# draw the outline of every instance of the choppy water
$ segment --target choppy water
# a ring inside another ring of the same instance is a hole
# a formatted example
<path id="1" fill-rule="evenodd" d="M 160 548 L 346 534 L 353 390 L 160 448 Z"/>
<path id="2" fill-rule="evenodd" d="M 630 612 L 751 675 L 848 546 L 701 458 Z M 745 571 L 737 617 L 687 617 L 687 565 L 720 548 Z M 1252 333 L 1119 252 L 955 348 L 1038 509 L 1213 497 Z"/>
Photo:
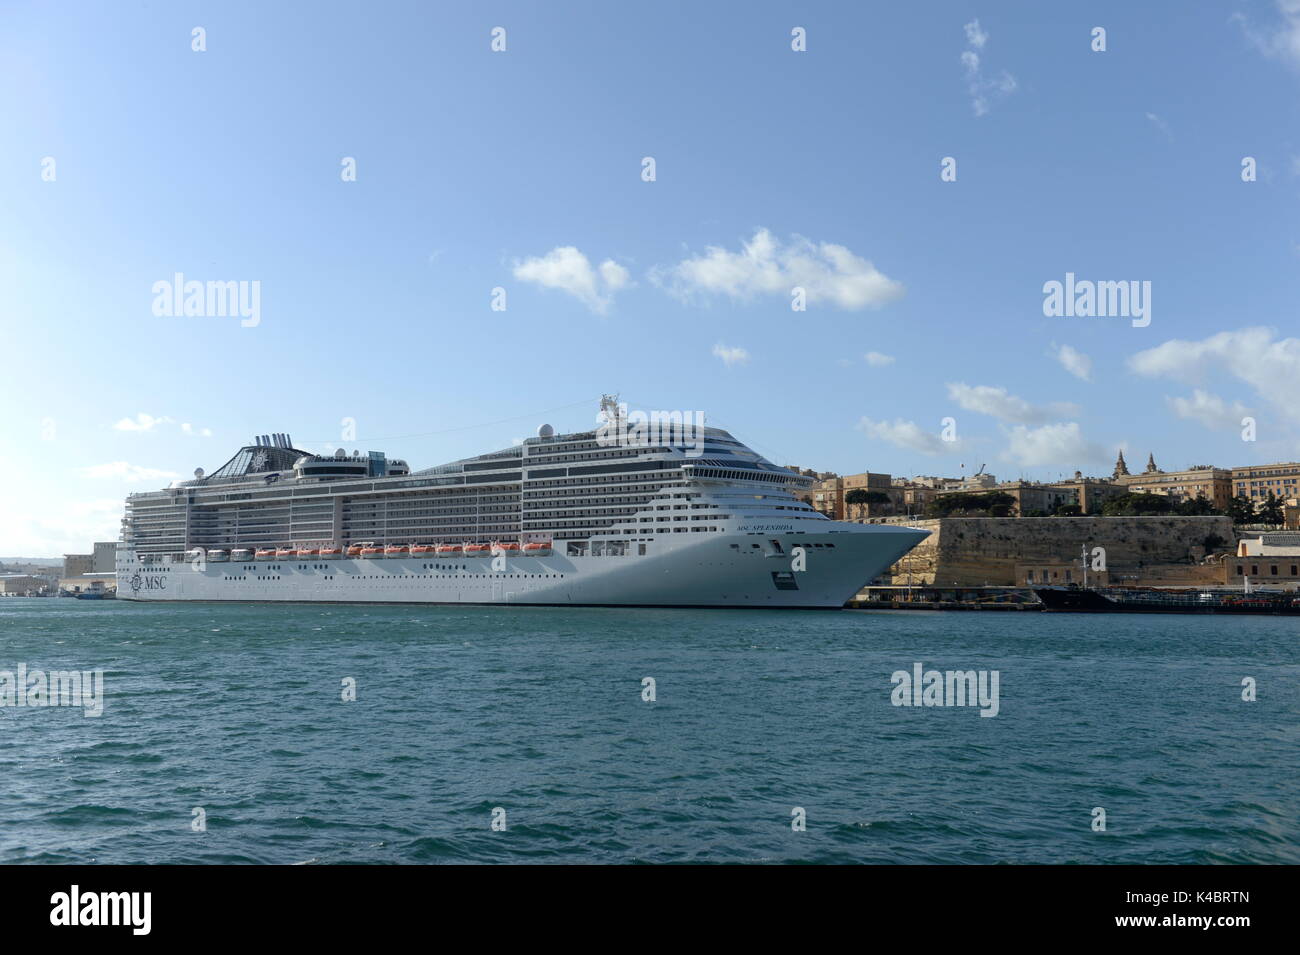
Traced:
<path id="1" fill-rule="evenodd" d="M 98 719 L 71 708 L 0 708 L 0 862 L 233 863 L 676 861 L 1300 863 L 1300 689 L 1296 618 L 1074 616 L 1021 613 L 801 612 L 327 606 L 167 605 L 0 599 L 0 669 L 103 669 L 105 710 Z M 1000 714 L 982 719 L 975 708 L 893 707 L 890 674 L 917 661 L 941 669 L 999 670 Z M 1241 679 L 1258 680 L 1258 702 L 1241 702 Z M 1093 807 L 1107 810 L 1107 832 L 1091 831 Z M 341 701 L 341 680 L 356 679 L 357 702 Z M 806 810 L 807 832 L 791 831 L 792 808 Z M 193 807 L 206 810 L 207 832 L 192 831 Z M 489 828 L 495 806 L 506 810 L 506 831 Z M 656 702 L 640 698 L 646 676 L 656 680 Z"/>

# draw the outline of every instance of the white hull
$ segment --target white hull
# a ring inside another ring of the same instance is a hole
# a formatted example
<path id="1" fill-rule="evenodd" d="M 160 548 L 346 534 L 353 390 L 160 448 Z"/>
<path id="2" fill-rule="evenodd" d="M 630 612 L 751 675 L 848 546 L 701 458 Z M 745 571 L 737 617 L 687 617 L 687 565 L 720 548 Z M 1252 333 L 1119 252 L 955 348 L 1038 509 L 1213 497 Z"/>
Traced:
<path id="1" fill-rule="evenodd" d="M 319 558 L 209 564 L 194 562 L 142 563 L 125 543 L 118 552 L 118 597 L 126 600 L 169 601 L 479 604 L 805 608 L 838 608 L 927 535 L 912 528 L 837 523 L 823 532 L 777 532 L 692 535 L 650 542 L 646 555 L 568 557 L 558 552 L 547 557 L 463 558 L 452 560 L 429 557 L 323 560 Z M 804 568 L 799 570 L 796 547 L 804 548 Z"/>

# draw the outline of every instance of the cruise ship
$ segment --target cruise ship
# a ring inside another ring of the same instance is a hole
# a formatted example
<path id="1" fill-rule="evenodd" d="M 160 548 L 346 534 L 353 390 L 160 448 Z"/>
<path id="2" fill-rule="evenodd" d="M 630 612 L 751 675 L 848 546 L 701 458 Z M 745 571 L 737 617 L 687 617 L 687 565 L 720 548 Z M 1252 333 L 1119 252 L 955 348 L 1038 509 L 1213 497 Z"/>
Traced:
<path id="1" fill-rule="evenodd" d="M 128 497 L 116 567 L 119 598 L 137 601 L 345 602 L 655 607 L 839 608 L 927 535 L 914 528 L 833 521 L 798 498 L 812 479 L 774 465 L 728 433 L 676 412 L 650 422 L 606 395 L 595 430 L 562 435 L 542 424 L 536 436 L 512 447 L 417 472 L 382 452 L 315 454 L 294 448 L 288 434 L 260 435 L 214 472 Z"/>

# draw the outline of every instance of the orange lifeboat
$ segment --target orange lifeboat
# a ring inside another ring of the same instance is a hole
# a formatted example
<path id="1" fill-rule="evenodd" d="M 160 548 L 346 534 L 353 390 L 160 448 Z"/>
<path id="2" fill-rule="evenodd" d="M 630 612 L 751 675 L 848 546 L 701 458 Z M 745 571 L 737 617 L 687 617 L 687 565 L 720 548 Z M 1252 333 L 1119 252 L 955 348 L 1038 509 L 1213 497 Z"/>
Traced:
<path id="1" fill-rule="evenodd" d="M 464 553 L 466 557 L 491 557 L 491 548 L 489 544 L 474 543 L 464 545 Z"/>
<path id="2" fill-rule="evenodd" d="M 342 549 L 336 546 L 325 546 L 320 548 L 319 555 L 322 559 L 339 559 L 342 554 Z"/>
<path id="3" fill-rule="evenodd" d="M 516 542 L 496 542 L 492 545 L 494 554 L 502 554 L 510 556 L 517 556 L 520 552 L 520 545 Z"/>
<path id="4" fill-rule="evenodd" d="M 409 549 L 407 545 L 390 545 L 385 548 L 384 556 L 391 558 L 403 557 L 408 555 Z"/>
<path id="5" fill-rule="evenodd" d="M 297 553 L 297 549 L 292 547 L 280 547 L 275 552 L 276 559 L 294 559 Z"/>
<path id="6" fill-rule="evenodd" d="M 433 545 L 421 544 L 413 544 L 410 548 L 410 552 L 412 556 L 432 556 L 435 552 L 435 548 Z"/>
<path id="7" fill-rule="evenodd" d="M 319 548 L 307 547 L 301 547 L 296 551 L 296 555 L 299 559 L 314 557 L 319 554 Z"/>
<path id="8" fill-rule="evenodd" d="M 255 559 L 260 561 L 274 559 L 276 555 L 276 550 L 273 548 L 258 548 L 255 553 Z"/>
<path id="9" fill-rule="evenodd" d="M 363 549 L 362 545 L 358 544 L 347 546 L 346 553 L 347 558 L 356 558 L 360 557 Z"/>
<path id="10" fill-rule="evenodd" d="M 360 550 L 360 556 L 364 558 L 380 558 L 384 557 L 384 547 L 371 543 L 363 545 Z"/>
<path id="11" fill-rule="evenodd" d="M 552 543 L 549 541 L 534 541 L 523 544 L 523 554 L 526 556 L 550 556 L 552 553 Z"/>
<path id="12" fill-rule="evenodd" d="M 436 546 L 436 556 L 439 558 L 457 558 L 461 557 L 463 553 L 463 549 L 461 545 L 447 545 L 445 544 Z"/>

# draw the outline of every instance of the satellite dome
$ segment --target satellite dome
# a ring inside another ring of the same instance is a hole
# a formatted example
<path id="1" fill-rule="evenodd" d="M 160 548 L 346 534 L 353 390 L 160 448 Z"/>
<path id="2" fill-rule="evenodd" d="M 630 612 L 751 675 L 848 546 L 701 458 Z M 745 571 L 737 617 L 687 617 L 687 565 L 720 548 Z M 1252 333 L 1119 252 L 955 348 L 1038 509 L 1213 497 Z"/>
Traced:
<path id="1" fill-rule="evenodd" d="M 202 479 L 204 476 L 204 469 L 200 467 L 195 469 L 194 474 L 195 479 Z"/>
<path id="2" fill-rule="evenodd" d="M 334 455 L 337 458 L 341 458 L 346 456 L 346 452 L 344 448 L 339 448 L 335 450 Z"/>
<path id="3" fill-rule="evenodd" d="M 537 434 L 539 438 L 550 438 L 554 436 L 554 428 L 549 424 L 542 424 L 538 429 Z"/>

